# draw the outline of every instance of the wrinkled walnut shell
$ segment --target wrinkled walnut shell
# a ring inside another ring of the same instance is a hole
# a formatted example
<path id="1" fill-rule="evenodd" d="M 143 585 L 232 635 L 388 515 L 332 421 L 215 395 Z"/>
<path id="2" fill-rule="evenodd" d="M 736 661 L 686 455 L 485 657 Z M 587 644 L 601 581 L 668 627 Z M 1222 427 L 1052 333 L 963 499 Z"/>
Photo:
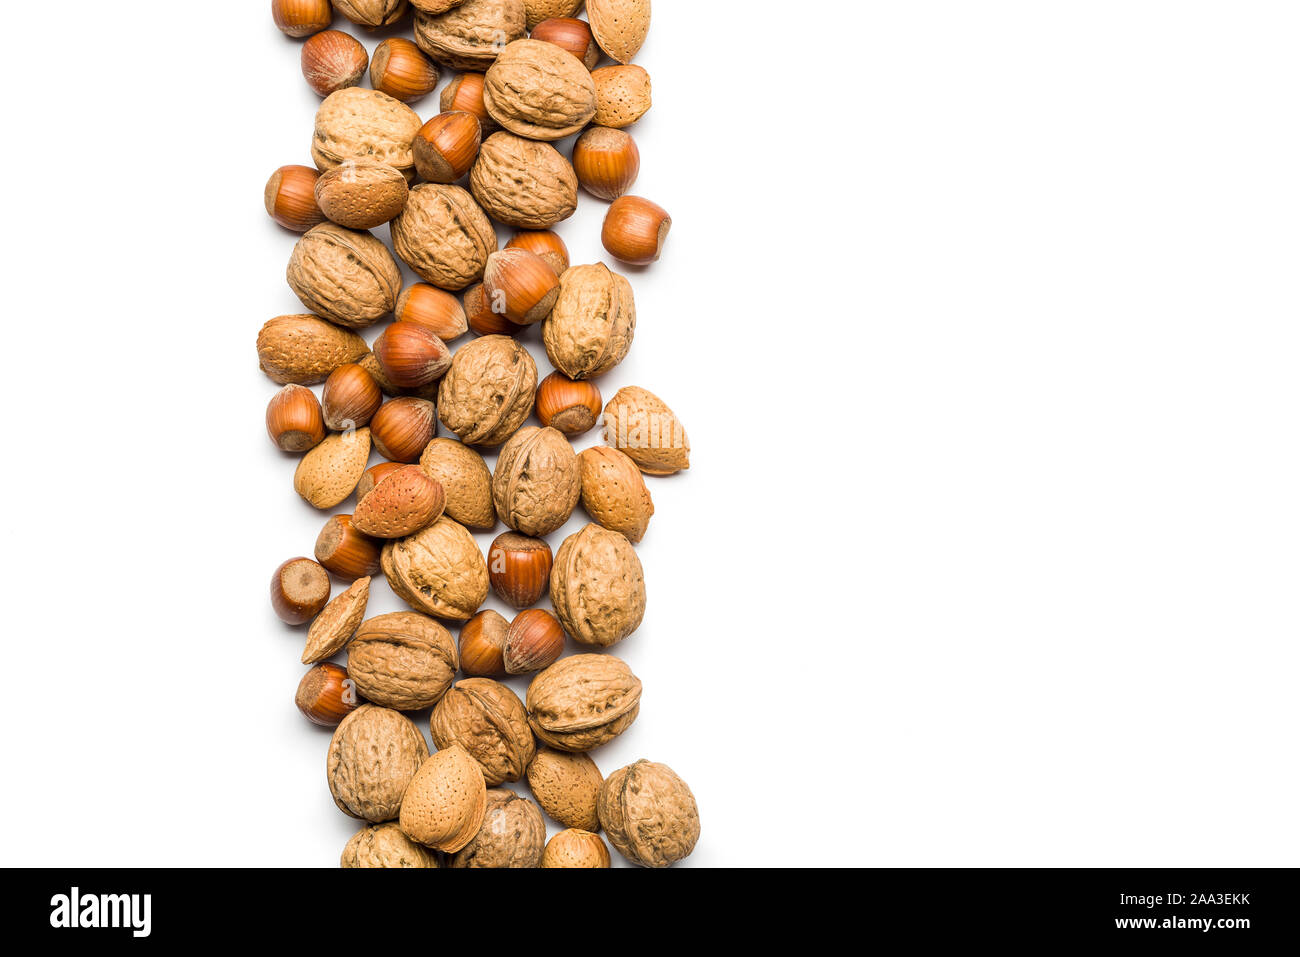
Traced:
<path id="1" fill-rule="evenodd" d="M 444 516 L 432 525 L 410 537 L 386 543 L 381 554 L 381 566 L 392 590 L 417 611 L 447 619 L 466 620 L 472 617 L 488 595 L 489 581 L 486 563 L 471 533 L 458 523 Z"/>
<path id="2" fill-rule="evenodd" d="M 405 104 L 379 91 L 350 87 L 333 93 L 324 100 L 316 115 L 311 154 L 317 168 L 324 173 L 348 160 L 364 160 L 394 167 L 410 181 L 414 176 L 414 161 L 411 145 L 422 124 L 417 114 Z"/>
<path id="3" fill-rule="evenodd" d="M 287 282 L 306 307 L 325 318 L 349 328 L 362 328 L 370 325 L 393 310 L 402 284 L 400 271 L 383 243 L 366 232 L 348 229 L 333 223 L 324 223 L 310 229 L 296 244 L 286 271 Z"/>
<path id="4" fill-rule="evenodd" d="M 427 744 L 421 733 L 411 721 L 396 711 L 366 704 L 349 714 L 337 728 L 331 740 L 327 760 L 327 773 L 330 790 L 338 807 L 350 816 L 375 823 L 392 820 L 397 817 L 408 785 L 428 754 Z"/>
<path id="5" fill-rule="evenodd" d="M 550 581 L 550 596 L 557 615 L 566 632 L 581 644 L 604 648 L 623 640 L 639 627 L 645 610 L 646 596 L 641 563 L 629 541 L 621 534 L 594 524 L 590 524 L 564 540 L 556 554 Z"/>
<path id="6" fill-rule="evenodd" d="M 405 209 L 391 223 L 391 233 L 395 251 L 417 275 L 431 284 L 447 290 L 460 290 L 482 278 L 489 255 L 498 249 L 498 240 L 490 221 L 468 192 L 455 185 L 425 183 L 414 187 L 410 192 Z"/>
<path id="7" fill-rule="evenodd" d="M 692 852 L 700 833 L 698 808 L 690 788 L 666 765 L 639 759 L 634 763 L 612 773 L 602 786 L 598 808 L 601 823 L 611 843 L 629 861 L 646 867 L 663 868 L 683 859 Z"/>
<path id="8" fill-rule="evenodd" d="M 486 806 L 486 789 L 479 765 L 461 746 L 453 746 L 436 752 L 426 759 L 412 778 L 401 803 L 399 821 L 403 833 L 417 842 L 450 853 L 460 850 L 477 834 L 482 823 Z"/>
<path id="9" fill-rule="evenodd" d="M 527 770 L 528 785 L 534 796 L 547 815 L 566 827 L 594 831 L 599 829 L 597 802 L 603 781 L 600 771 L 589 755 L 541 748 Z"/>
<path id="10" fill-rule="evenodd" d="M 536 140 L 553 141 L 581 131 L 596 113 L 596 91 L 590 73 L 578 59 L 554 44 L 530 39 L 522 39 L 509 44 L 487 71 L 484 86 L 484 105 L 492 117 L 507 131 Z"/>
<path id="11" fill-rule="evenodd" d="M 407 12 L 407 0 L 332 0 L 333 6 L 348 19 L 359 25 L 372 28 L 393 25 Z"/>
<path id="12" fill-rule="evenodd" d="M 554 147 L 503 131 L 493 134 L 484 141 L 470 175 L 470 189 L 480 205 L 494 218 L 509 225 L 532 230 L 547 229 L 571 216 L 576 209 L 578 180 L 572 166 Z"/>
<path id="13" fill-rule="evenodd" d="M 506 525 L 527 536 L 543 536 L 563 526 L 576 506 L 581 492 L 581 467 L 574 450 L 564 435 L 554 428 L 527 426 L 515 433 L 502 448 L 495 467 L 492 486 L 493 500 L 497 514 Z"/>
<path id="14" fill-rule="evenodd" d="M 504 45 L 523 37 L 526 31 L 524 0 L 467 0 L 453 9 L 439 15 L 415 14 L 414 37 L 417 45 L 435 61 L 460 70 L 482 71 L 491 65 Z"/>
<path id="15" fill-rule="evenodd" d="M 487 791 L 485 814 L 480 829 L 473 839 L 449 861 L 451 868 L 535 868 L 540 865 L 546 838 L 545 822 L 540 811 L 531 801 L 503 788 Z"/>
<path id="16" fill-rule="evenodd" d="M 636 325 L 636 312 L 631 285 L 625 277 L 611 271 L 603 264 L 573 266 L 561 275 L 559 296 L 543 327 L 543 341 L 548 356 L 556 369 L 573 379 L 588 379 L 605 374 L 625 357 L 632 343 Z"/>
<path id="17" fill-rule="evenodd" d="M 452 685 L 459 663 L 455 641 L 443 626 L 427 616 L 413 612 L 397 612 L 378 616 L 362 623 L 348 646 L 348 673 L 365 699 L 384 707 L 408 711 L 430 707 L 441 700 Z"/>
<path id="18" fill-rule="evenodd" d="M 535 755 L 536 745 L 523 704 L 509 687 L 487 678 L 467 678 L 455 683 L 433 710 L 430 721 L 431 736 L 438 749 L 460 743 L 480 764 L 488 787 L 520 780 Z"/>
<path id="19" fill-rule="evenodd" d="M 344 868 L 435 868 L 439 867 L 435 854 L 428 849 L 410 840 L 394 822 L 365 826 L 350 839 L 341 855 L 340 866 Z"/>
<path id="20" fill-rule="evenodd" d="M 588 751 L 615 738 L 634 722 L 639 710 L 641 683 L 622 660 L 608 654 L 580 654 L 561 659 L 537 675 L 530 684 L 525 699 L 530 724 L 539 739 L 551 747 L 566 751 Z"/>
<path id="21" fill-rule="evenodd" d="M 526 349 L 510 336 L 490 335 L 468 342 L 454 353 L 451 366 L 440 384 L 437 403 L 439 418 L 445 426 L 467 444 L 486 446 L 500 445 L 521 426 L 531 412 L 537 381 L 537 369 L 534 361 Z"/>

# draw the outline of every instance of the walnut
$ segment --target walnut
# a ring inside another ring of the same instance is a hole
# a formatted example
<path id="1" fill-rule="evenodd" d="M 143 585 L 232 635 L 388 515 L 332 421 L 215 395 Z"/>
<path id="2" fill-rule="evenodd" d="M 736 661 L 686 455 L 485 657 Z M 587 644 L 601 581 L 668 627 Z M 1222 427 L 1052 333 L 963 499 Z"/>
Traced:
<path id="1" fill-rule="evenodd" d="M 572 266 L 561 275 L 559 296 L 543 327 L 543 341 L 548 357 L 558 370 L 573 379 L 588 379 L 604 374 L 623 359 L 631 346 L 635 330 L 636 312 L 631 285 L 625 277 L 611 271 L 603 264 Z"/>
<path id="2" fill-rule="evenodd" d="M 690 788 L 666 765 L 639 759 L 633 764 L 613 772 L 603 784 L 598 805 L 599 819 L 611 843 L 629 861 L 647 867 L 663 868 L 683 859 L 692 852 L 700 833 L 698 808 Z"/>
<path id="3" fill-rule="evenodd" d="M 340 865 L 344 868 L 438 868 L 438 863 L 434 852 L 410 840 L 394 822 L 365 826 L 349 840 L 341 856 Z"/>
<path id="4" fill-rule="evenodd" d="M 288 283 L 304 305 L 321 316 L 347 328 L 362 328 L 370 325 L 393 310 L 402 284 L 401 273 L 384 244 L 366 232 L 351 230 L 332 223 L 324 223 L 310 229 L 295 245 L 286 273 Z"/>
<path id="5" fill-rule="evenodd" d="M 404 211 L 391 222 L 391 233 L 395 251 L 421 278 L 443 289 L 459 290 L 482 278 L 488 256 L 498 249 L 498 239 L 490 221 L 468 192 L 458 186 L 428 183 L 416 186 L 410 191 Z"/>
<path id="6" fill-rule="evenodd" d="M 386 543 L 381 553 L 381 566 L 392 590 L 417 611 L 447 619 L 469 620 L 487 597 L 489 582 L 486 563 L 471 533 L 458 523 L 444 516 L 432 525 L 409 537 Z"/>
<path id="7" fill-rule="evenodd" d="M 544 748 L 539 750 L 527 770 L 527 780 L 532 793 L 547 815 L 567 827 L 593 831 L 599 828 L 596 806 L 603 778 L 594 761 L 586 753 L 570 753 Z"/>
<path id="8" fill-rule="evenodd" d="M 506 130 L 536 140 L 553 141 L 581 131 L 596 113 L 596 92 L 590 73 L 579 59 L 554 44 L 525 38 L 509 44 L 487 71 L 484 86 L 484 103 L 490 115 Z"/>
<path id="9" fill-rule="evenodd" d="M 588 514 L 604 527 L 622 534 L 634 544 L 642 540 L 655 507 L 638 467 L 626 454 L 606 446 L 596 446 L 584 450 L 580 456 L 582 475 L 581 501 Z"/>
<path id="10" fill-rule="evenodd" d="M 341 722 L 331 739 L 327 761 L 327 772 L 330 790 L 338 807 L 350 816 L 376 823 L 395 819 L 398 815 L 407 786 L 429 753 L 424 737 L 411 721 L 396 711 L 367 704 L 356 709 Z"/>
<path id="11" fill-rule="evenodd" d="M 414 178 L 414 161 L 411 145 L 422 124 L 417 114 L 405 104 L 379 91 L 352 87 L 335 92 L 325 99 L 317 112 L 311 154 L 317 168 L 324 172 L 340 165 L 350 159 L 362 159 L 396 168 L 410 180 Z"/>
<path id="12" fill-rule="evenodd" d="M 572 215 L 577 205 L 577 177 L 570 163 L 552 146 L 502 131 L 494 134 L 485 140 L 470 174 L 470 187 L 476 199 L 489 214 L 501 222 L 523 229 L 548 229 Z"/>
<path id="13" fill-rule="evenodd" d="M 362 623 L 348 646 L 348 673 L 365 699 L 385 707 L 408 711 L 426 708 L 440 701 L 452 685 L 459 663 L 456 643 L 445 627 L 425 615 L 413 612 L 396 612 L 378 616 Z"/>
<path id="14" fill-rule="evenodd" d="M 417 12 L 414 24 L 414 38 L 418 46 L 434 60 L 456 69 L 481 71 L 490 66 L 505 45 L 524 36 L 526 32 L 524 0 L 467 0 L 445 13 L 434 15 Z"/>
<path id="15" fill-rule="evenodd" d="M 640 387 L 628 386 L 618 391 L 604 407 L 605 441 L 629 456 L 645 474 L 668 475 L 689 468 L 690 442 L 680 422 L 670 408 L 654 394 Z"/>
<path id="16" fill-rule="evenodd" d="M 624 535 L 589 523 L 580 531 L 566 538 L 556 553 L 550 580 L 550 595 L 556 614 L 567 633 L 581 644 L 604 648 L 619 642 L 636 630 L 645 614 L 646 596 L 642 568 L 634 549 Z"/>
<path id="17" fill-rule="evenodd" d="M 544 743 L 560 750 L 575 752 L 590 750 L 615 738 L 633 723 L 638 713 L 641 693 L 641 682 L 623 661 L 609 654 L 580 654 L 561 659 L 538 674 L 529 685 L 525 701 L 530 724 L 538 738 Z"/>
<path id="18" fill-rule="evenodd" d="M 535 754 L 536 746 L 523 704 L 510 688 L 494 680 L 479 677 L 463 679 L 452 687 L 433 710 L 430 721 L 431 738 L 440 749 L 459 743 L 479 762 L 488 786 L 521 780 Z"/>
<path id="19" fill-rule="evenodd" d="M 469 342 L 454 353 L 451 366 L 441 381 L 437 402 L 439 417 L 443 424 L 466 444 L 488 446 L 500 445 L 526 420 L 532 408 L 537 381 L 537 367 L 526 349 L 512 337 L 491 334 Z"/>
<path id="20" fill-rule="evenodd" d="M 404 15 L 407 9 L 407 0 L 332 0 L 334 7 L 348 19 L 359 25 L 372 28 L 392 25 Z"/>
<path id="21" fill-rule="evenodd" d="M 435 438 L 426 446 L 419 463 L 424 472 L 439 482 L 445 492 L 445 514 L 464 525 L 474 529 L 492 530 L 497 522 L 491 495 L 491 473 L 480 454 L 465 444 L 451 439 Z"/>
<path id="22" fill-rule="evenodd" d="M 493 501 L 498 515 L 506 525 L 525 535 L 543 536 L 561 527 L 568 519 L 578 502 L 581 491 L 581 472 L 579 460 L 568 440 L 556 428 L 528 426 L 517 431 L 502 448 L 494 470 L 492 486 Z"/>
<path id="23" fill-rule="evenodd" d="M 535 868 L 540 865 L 546 839 L 545 822 L 539 809 L 529 800 L 504 789 L 494 789 L 487 792 L 486 809 L 481 826 L 474 838 L 449 861 L 451 868 Z"/>

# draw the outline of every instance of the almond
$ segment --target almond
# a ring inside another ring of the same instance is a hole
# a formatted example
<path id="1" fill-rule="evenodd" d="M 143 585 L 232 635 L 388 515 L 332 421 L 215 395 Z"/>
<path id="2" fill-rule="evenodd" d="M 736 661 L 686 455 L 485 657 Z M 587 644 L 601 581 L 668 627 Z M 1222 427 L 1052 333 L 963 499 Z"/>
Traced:
<path id="1" fill-rule="evenodd" d="M 337 367 L 356 361 L 370 351 L 363 338 L 352 332 L 334 325 L 313 314 L 295 314 L 275 317 L 264 324 L 257 337 L 257 351 L 261 370 L 276 383 L 309 385 L 323 382 Z"/>
<path id="2" fill-rule="evenodd" d="M 380 477 L 371 490 L 359 501 L 353 516 L 353 524 L 363 533 L 374 537 L 389 539 L 407 536 L 429 525 L 442 514 L 445 502 L 444 492 L 440 483 L 428 475 L 417 465 L 409 465 L 391 471 Z"/>
<path id="3" fill-rule="evenodd" d="M 651 14 L 651 0 L 587 0 L 588 19 L 594 36 L 599 46 L 612 58 L 622 64 L 628 64 L 643 45 L 649 29 Z"/>
<path id="4" fill-rule="evenodd" d="M 586 511 L 603 527 L 623 534 L 630 542 L 637 543 L 643 537 L 654 509 L 650 494 L 636 464 L 624 453 L 610 447 L 596 446 L 585 450 L 579 455 L 582 481 L 581 501 Z"/>
<path id="5" fill-rule="evenodd" d="M 363 619 L 369 596 L 370 577 L 366 576 L 357 580 L 344 592 L 327 604 L 309 628 L 302 658 L 302 664 L 312 664 L 331 657 L 343 648 L 353 636 Z"/>
<path id="6" fill-rule="evenodd" d="M 449 853 L 458 851 L 471 841 L 478 832 L 485 814 L 487 799 L 485 779 L 478 763 L 460 744 L 436 752 L 424 761 L 408 785 L 401 803 L 399 825 L 406 835 L 421 844 Z"/>
<path id="7" fill-rule="evenodd" d="M 473 449 L 456 440 L 435 437 L 426 447 L 420 459 L 420 467 L 443 488 L 445 496 L 445 510 L 447 515 L 458 522 L 471 528 L 489 530 L 495 527 L 496 517 L 491 495 L 491 474 L 481 455 Z"/>
<path id="8" fill-rule="evenodd" d="M 591 73 L 597 94 L 597 111 L 592 122 L 598 126 L 622 129 L 638 121 L 650 108 L 652 103 L 650 75 L 641 67 L 636 65 L 620 65 L 600 68 Z"/>
<path id="9" fill-rule="evenodd" d="M 348 497 L 356 487 L 366 468 L 371 446 L 370 430 L 363 428 L 354 432 L 332 434 L 305 455 L 295 471 L 294 482 L 295 490 L 312 505 L 319 509 L 333 508 Z"/>

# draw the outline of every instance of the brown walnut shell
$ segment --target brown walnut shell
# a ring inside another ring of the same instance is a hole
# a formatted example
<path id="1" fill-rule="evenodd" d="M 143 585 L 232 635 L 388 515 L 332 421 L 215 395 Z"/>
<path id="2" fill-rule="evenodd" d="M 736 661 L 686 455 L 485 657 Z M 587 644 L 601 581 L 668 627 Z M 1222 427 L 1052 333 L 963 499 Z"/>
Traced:
<path id="1" fill-rule="evenodd" d="M 488 596 L 489 580 L 486 562 L 471 533 L 455 521 L 443 516 L 434 524 L 407 538 L 388 542 L 381 553 L 381 566 L 392 590 L 417 611 L 447 619 L 466 620 L 472 617 Z"/>
<path id="2" fill-rule="evenodd" d="M 664 402 L 648 390 L 635 386 L 628 386 L 619 390 L 606 405 L 604 410 L 605 438 L 610 445 L 628 455 L 644 473 L 652 475 L 667 475 L 689 468 L 690 443 L 684 429 L 674 413 Z"/>
<path id="3" fill-rule="evenodd" d="M 348 19 L 359 25 L 372 28 L 392 25 L 404 15 L 408 9 L 407 0 L 332 0 L 333 6 Z"/>
<path id="4" fill-rule="evenodd" d="M 520 429 L 503 445 L 495 467 L 492 486 L 493 500 L 497 514 L 506 525 L 527 536 L 541 537 L 558 529 L 567 521 L 577 504 L 581 493 L 581 467 L 573 448 L 563 434 L 554 428 L 529 426 Z"/>
<path id="5" fill-rule="evenodd" d="M 505 45 L 524 36 L 526 32 L 524 0 L 467 0 L 444 14 L 432 15 L 417 12 L 414 24 L 414 37 L 418 46 L 436 62 L 461 70 L 483 71 L 490 66 Z"/>
<path id="6" fill-rule="evenodd" d="M 411 780 L 401 804 L 399 822 L 404 833 L 417 842 L 451 854 L 470 842 L 479 831 L 486 808 L 486 789 L 480 767 L 462 746 L 453 746 L 436 752 L 425 760 Z"/>
<path id="7" fill-rule="evenodd" d="M 642 567 L 633 547 L 624 535 L 589 523 L 581 530 L 565 539 L 556 554 L 550 582 L 550 596 L 557 616 L 568 634 L 581 644 L 604 648 L 623 640 L 638 628 L 645 612 L 646 596 Z"/>
<path id="8" fill-rule="evenodd" d="M 424 737 L 411 721 L 396 711 L 367 704 L 360 707 L 345 718 L 335 731 L 330 743 L 327 760 L 327 773 L 330 790 L 338 807 L 350 816 L 375 823 L 392 820 L 398 817 L 406 789 L 429 752 Z"/>
<path id="9" fill-rule="evenodd" d="M 276 383 L 309 385 L 322 382 L 338 367 L 357 360 L 369 351 L 364 339 L 352 332 L 341 328 L 314 315 L 298 314 L 279 316 L 267 321 L 260 330 L 257 339 L 259 368 Z"/>
<path id="10" fill-rule="evenodd" d="M 536 752 L 536 745 L 523 704 L 509 687 L 487 678 L 467 678 L 455 683 L 433 710 L 430 721 L 431 736 L 438 749 L 460 744 L 480 763 L 487 786 L 521 780 Z"/>
<path id="11" fill-rule="evenodd" d="M 602 264 L 572 266 L 561 275 L 559 296 L 543 327 L 543 341 L 548 357 L 556 369 L 573 379 L 589 379 L 604 374 L 620 362 L 630 349 L 635 331 L 636 313 L 632 289 L 628 280 Z"/>
<path id="12" fill-rule="evenodd" d="M 459 290 L 482 278 L 489 255 L 498 249 L 498 239 L 490 221 L 469 193 L 455 185 L 427 183 L 414 187 L 410 192 L 405 209 L 390 225 L 395 252 L 421 279 L 446 290 Z"/>
<path id="13" fill-rule="evenodd" d="M 528 785 L 534 796 L 547 815 L 566 827 L 594 831 L 598 830 L 597 802 L 603 780 L 601 773 L 589 754 L 558 751 L 550 748 L 541 748 L 527 770 Z"/>
<path id="14" fill-rule="evenodd" d="M 638 713 L 642 687 L 640 681 L 623 661 L 609 654 L 579 654 L 561 659 L 538 674 L 529 685 L 525 701 L 530 724 L 542 743 L 563 751 L 588 751 L 615 738 L 633 723 Z"/>
<path id="15" fill-rule="evenodd" d="M 413 141 L 423 122 L 409 106 L 380 91 L 351 87 L 333 93 L 324 100 L 316 115 L 311 155 L 318 169 L 325 172 L 349 160 L 364 160 L 393 167 L 410 180 L 414 177 Z"/>
<path id="16" fill-rule="evenodd" d="M 596 92 L 590 73 L 579 60 L 556 45 L 531 39 L 520 39 L 508 45 L 485 74 L 484 103 L 491 116 L 506 130 L 535 140 L 554 141 L 580 131 L 591 121 L 596 111 Z"/>
<path id="17" fill-rule="evenodd" d="M 654 505 L 641 473 L 633 461 L 625 454 L 607 446 L 596 446 L 584 450 L 579 457 L 582 475 L 582 504 L 589 515 L 605 528 L 621 533 L 633 544 L 641 540 L 654 513 Z"/>
<path id="18" fill-rule="evenodd" d="M 439 866 L 434 852 L 410 840 L 396 823 L 389 822 L 381 824 L 365 826 L 350 838 L 342 853 L 340 863 L 341 868 L 435 868 Z"/>
<path id="19" fill-rule="evenodd" d="M 445 514 L 469 528 L 489 530 L 495 526 L 496 518 L 491 495 L 491 473 L 480 454 L 465 444 L 451 439 L 435 438 L 427 445 L 420 459 L 420 467 L 432 478 L 441 484 L 445 495 Z"/>
<path id="20" fill-rule="evenodd" d="M 485 812 L 481 826 L 473 839 L 449 861 L 451 868 L 535 868 L 540 865 L 546 839 L 545 821 L 539 809 L 529 800 L 503 788 L 487 791 Z"/>
<path id="21" fill-rule="evenodd" d="M 452 685 L 459 663 L 456 642 L 442 625 L 425 615 L 413 612 L 396 612 L 378 616 L 362 623 L 348 646 L 348 672 L 363 697 L 378 705 L 404 711 L 418 710 L 429 707 L 440 701 Z"/>
<path id="22" fill-rule="evenodd" d="M 509 132 L 495 133 L 484 141 L 470 175 L 470 189 L 484 210 L 497 220 L 512 226 L 534 230 L 547 229 L 571 216 L 577 207 L 577 177 L 569 161 L 549 144 L 526 139 Z"/>
<path id="23" fill-rule="evenodd" d="M 386 246 L 367 232 L 348 229 L 333 223 L 324 223 L 310 229 L 296 244 L 286 271 L 288 283 L 305 306 L 327 319 L 349 328 L 362 328 L 370 325 L 393 310 L 402 285 L 401 274 Z"/>
<path id="24" fill-rule="evenodd" d="M 644 760 L 639 760 L 612 773 L 602 786 L 598 808 L 600 821 L 611 843 L 627 860 L 645 867 L 663 868 L 683 859 L 692 852 L 700 835 L 700 820 L 694 796 L 684 781 L 665 765 Z"/>
<path id="25" fill-rule="evenodd" d="M 466 343 L 453 354 L 451 367 L 441 381 L 437 401 L 439 419 L 467 445 L 496 446 L 506 441 L 525 421 L 532 409 L 537 381 L 536 364 L 526 349 L 510 336 L 488 335 Z"/>

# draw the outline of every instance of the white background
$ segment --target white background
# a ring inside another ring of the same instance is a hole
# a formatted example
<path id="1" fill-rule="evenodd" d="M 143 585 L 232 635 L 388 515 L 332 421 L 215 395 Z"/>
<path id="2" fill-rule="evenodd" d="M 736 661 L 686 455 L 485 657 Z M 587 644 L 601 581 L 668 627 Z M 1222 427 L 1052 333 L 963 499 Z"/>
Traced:
<path id="1" fill-rule="evenodd" d="M 595 757 L 605 773 L 640 756 L 670 763 L 694 788 L 704 827 L 693 865 L 1296 865 L 1299 848 L 1296 756 L 1300 461 L 1296 445 L 1299 11 L 1287 2 L 658 2 L 641 62 L 653 73 L 655 108 L 635 130 L 644 163 L 636 190 L 668 207 L 675 221 L 663 261 L 632 276 L 640 316 L 632 355 L 599 385 L 644 384 L 684 419 L 694 448 L 689 474 L 651 483 L 657 512 L 642 547 L 650 604 L 643 628 L 618 649 L 646 684 L 640 720 Z M 315 99 L 261 1 L 228 5 L 141 2 L 106 19 L 98 3 L 64 3 L 55 43 L 48 12 L 28 3 L 7 12 L 11 51 L 3 157 L 6 199 L 3 544 L 6 691 L 3 864 L 333 865 L 354 825 L 332 806 L 323 774 L 328 733 L 307 727 L 292 705 L 302 636 L 273 618 L 265 596 L 270 572 L 286 556 L 309 553 L 323 519 L 291 491 L 292 460 L 269 446 L 261 419 L 273 386 L 257 370 L 253 339 L 265 318 L 300 309 L 282 277 L 294 238 L 265 219 L 261 186 L 278 164 L 307 162 Z M 587 196 L 562 231 L 576 262 L 597 260 L 603 204 Z M 371 614 L 400 607 L 379 582 Z"/>

